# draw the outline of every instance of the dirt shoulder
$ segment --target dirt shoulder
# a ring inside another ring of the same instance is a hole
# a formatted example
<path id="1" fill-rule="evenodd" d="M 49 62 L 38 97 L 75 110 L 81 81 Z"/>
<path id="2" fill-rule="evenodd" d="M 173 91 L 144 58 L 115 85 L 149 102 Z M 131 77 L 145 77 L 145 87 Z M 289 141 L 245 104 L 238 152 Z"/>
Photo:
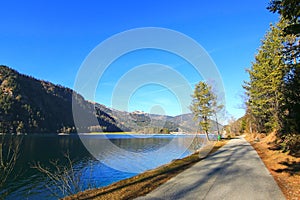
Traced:
<path id="1" fill-rule="evenodd" d="M 170 179 L 191 166 L 205 158 L 202 153 L 197 152 L 185 158 L 172 161 L 171 163 L 164 165 L 153 170 L 147 171 L 143 173 L 128 179 L 123 180 L 102 188 L 89 190 L 64 198 L 65 200 L 76 199 L 124 199 L 133 199 L 139 196 L 145 195 L 155 189 L 159 186 L 166 182 Z M 224 140 L 215 143 L 212 149 L 209 148 L 210 153 L 214 152 L 227 143 L 228 141 Z M 204 148 L 202 151 L 204 152 L 208 150 Z"/>
<path id="2" fill-rule="evenodd" d="M 264 138 L 252 137 L 248 135 L 246 138 L 251 144 L 255 149 L 262 160 L 278 184 L 285 196 L 289 200 L 293 200 L 300 199 L 300 157 L 295 157 L 276 149 L 273 142 L 274 142 L 275 136 L 273 133 Z"/>

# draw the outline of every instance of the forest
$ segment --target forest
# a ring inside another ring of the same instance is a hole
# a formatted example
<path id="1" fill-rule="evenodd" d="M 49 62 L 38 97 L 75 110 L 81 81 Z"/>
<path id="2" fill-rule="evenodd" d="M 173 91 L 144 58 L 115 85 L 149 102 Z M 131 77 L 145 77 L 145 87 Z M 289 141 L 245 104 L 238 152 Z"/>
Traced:
<path id="1" fill-rule="evenodd" d="M 299 58 L 300 42 L 299 38 L 300 34 L 299 21 L 300 12 L 299 7 L 299 1 L 279 1 L 273 0 L 267 9 L 272 12 L 280 14 L 280 21 L 276 24 L 270 25 L 270 28 L 263 39 L 251 67 L 247 71 L 249 75 L 249 81 L 245 81 L 244 87 L 246 95 L 245 99 L 246 111 L 245 116 L 235 122 L 235 128 L 237 125 L 240 132 L 245 132 L 267 134 L 275 132 L 278 138 L 278 143 L 283 150 L 290 150 L 295 152 L 300 149 L 300 67 Z"/>
<path id="2" fill-rule="evenodd" d="M 68 88 L 45 81 L 38 80 L 32 77 L 21 74 L 14 70 L 6 66 L 0 65 L 0 133 L 52 133 L 56 134 L 61 132 L 68 133 L 84 131 L 89 132 L 89 128 L 99 124 L 91 124 L 87 122 L 80 129 L 76 129 L 73 119 L 72 110 L 72 97 L 77 100 L 75 101 L 84 116 L 95 116 L 101 126 L 103 131 L 121 131 L 114 120 L 107 114 L 103 111 L 98 110 L 98 112 L 94 113 L 94 106 L 92 103 L 85 101 L 83 97 L 72 90 Z"/>
<path id="3" fill-rule="evenodd" d="M 121 111 L 109 108 L 101 104 L 85 100 L 84 97 L 77 93 L 73 90 L 60 85 L 56 85 L 47 81 L 37 79 L 33 77 L 21 74 L 15 70 L 0 64 L 0 133 L 29 134 L 47 134 L 70 133 L 107 132 L 125 132 L 148 133 L 167 133 L 180 131 L 187 132 L 194 132 L 198 129 L 197 125 L 192 119 L 192 114 L 186 114 L 173 117 L 169 116 Z M 81 120 L 75 124 L 73 113 L 72 106 L 77 108 Z M 215 121 L 211 121 L 212 125 L 210 131 L 215 131 L 219 125 Z"/>

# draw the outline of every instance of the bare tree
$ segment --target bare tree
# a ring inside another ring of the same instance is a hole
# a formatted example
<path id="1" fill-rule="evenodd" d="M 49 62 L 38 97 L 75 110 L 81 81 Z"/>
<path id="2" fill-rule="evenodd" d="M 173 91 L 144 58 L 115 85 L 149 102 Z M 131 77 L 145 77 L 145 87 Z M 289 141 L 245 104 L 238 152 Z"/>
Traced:
<path id="1" fill-rule="evenodd" d="M 20 136 L 14 136 L 4 134 L 0 136 L 0 189 L 3 188 L 9 177 L 11 177 L 12 173 L 13 172 L 19 155 L 20 147 L 22 141 L 22 137 Z M 0 198 L 3 198 L 7 195 L 4 193 L 0 193 Z M 14 178 L 16 178 L 17 174 L 16 173 Z"/>
<path id="2" fill-rule="evenodd" d="M 64 156 L 67 162 L 65 165 L 61 164 L 60 164 L 58 160 L 50 161 L 49 161 L 53 168 L 54 169 L 51 169 L 47 167 L 42 166 L 39 162 L 36 163 L 31 167 L 36 169 L 47 176 L 49 180 L 49 181 L 46 185 L 46 186 L 53 195 L 59 198 L 66 196 L 72 195 L 84 190 L 87 189 L 95 188 L 96 185 L 95 182 L 91 181 L 91 173 L 89 179 L 86 183 L 83 180 L 83 175 L 81 171 L 79 170 L 75 170 L 74 167 L 74 162 L 70 157 L 69 153 L 66 153 Z"/>

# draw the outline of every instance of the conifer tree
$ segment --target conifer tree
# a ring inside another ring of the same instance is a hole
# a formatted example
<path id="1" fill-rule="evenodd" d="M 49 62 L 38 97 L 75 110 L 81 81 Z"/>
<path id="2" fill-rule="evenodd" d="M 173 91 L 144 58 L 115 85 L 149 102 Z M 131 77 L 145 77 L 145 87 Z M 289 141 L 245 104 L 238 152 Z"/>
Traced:
<path id="1" fill-rule="evenodd" d="M 255 57 L 255 61 L 252 65 L 251 69 L 247 70 L 250 76 L 250 80 L 244 87 L 248 96 L 248 109 L 253 117 L 258 132 L 269 132 L 275 129 L 282 129 L 282 119 L 281 106 L 284 100 L 284 96 L 283 91 L 284 81 L 283 77 L 285 76 L 287 69 L 286 65 L 282 57 L 282 51 L 284 48 L 284 43 L 287 39 L 287 37 L 283 35 L 283 29 L 286 25 L 286 21 L 282 20 L 275 26 L 271 25 L 270 31 L 266 35 L 258 52 Z"/>
<path id="2" fill-rule="evenodd" d="M 281 131 L 284 135 L 294 133 L 298 134 L 299 140 L 300 140 L 300 95 L 300 40 L 300 0 L 271 0 L 268 8 L 271 12 L 275 13 L 276 12 L 280 14 L 282 21 L 286 21 L 283 28 L 284 35 L 288 36 L 286 41 L 283 43 L 284 47 L 281 53 L 283 60 L 286 65 L 285 73 L 283 78 L 284 80 L 283 94 L 285 98 L 283 103 L 281 107 L 283 128 Z"/>
<path id="3" fill-rule="evenodd" d="M 200 81 L 195 87 L 194 94 L 192 95 L 193 99 L 190 108 L 194 115 L 194 120 L 197 121 L 199 120 L 199 126 L 201 126 L 202 130 L 205 132 L 207 140 L 209 140 L 208 133 L 208 132 L 210 128 L 211 117 L 215 115 L 216 115 L 216 113 L 222 106 L 218 105 L 216 96 L 212 91 L 212 87 L 205 83 Z"/>

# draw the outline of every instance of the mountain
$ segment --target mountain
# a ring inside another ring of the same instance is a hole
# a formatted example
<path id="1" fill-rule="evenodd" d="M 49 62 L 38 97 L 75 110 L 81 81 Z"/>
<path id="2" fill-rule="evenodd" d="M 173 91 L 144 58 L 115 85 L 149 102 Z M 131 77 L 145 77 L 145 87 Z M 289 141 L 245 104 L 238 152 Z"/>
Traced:
<path id="1" fill-rule="evenodd" d="M 179 125 L 180 128 L 186 132 L 196 132 L 200 130 L 197 122 L 194 121 L 194 115 L 191 113 L 187 113 L 189 114 L 184 114 L 177 116 L 172 119 L 169 120 L 174 123 Z M 223 125 L 220 124 L 213 120 L 210 120 L 211 127 L 209 131 L 210 132 L 216 132 L 223 129 Z"/>
<path id="2" fill-rule="evenodd" d="M 125 131 L 137 132 L 144 133 L 162 133 L 177 132 L 178 130 L 178 124 L 175 123 L 171 121 L 172 117 L 163 115 L 159 115 L 146 113 L 138 111 L 132 112 L 120 111 L 113 109 L 103 108 L 103 105 L 97 104 L 95 104 L 96 109 L 105 110 L 105 112 L 114 117 L 114 118 L 119 126 L 119 127 L 124 126 L 121 128 Z"/>
<path id="3" fill-rule="evenodd" d="M 76 132 L 72 112 L 72 95 L 75 95 L 77 100 L 76 104 L 82 109 L 82 115 L 93 115 L 94 111 L 94 108 L 92 104 L 84 100 L 84 98 L 70 89 L 59 85 L 55 85 L 49 82 L 38 80 L 29 76 L 23 75 L 8 67 L 1 65 L 0 68 L 0 133 L 47 133 L 70 132 Z M 121 131 L 112 118 L 104 113 L 97 113 L 97 119 L 105 131 Z M 98 125 L 96 124 L 89 124 L 87 123 L 85 127 L 81 127 L 83 131 L 88 131 L 88 126 Z"/>
<path id="4" fill-rule="evenodd" d="M 58 133 L 63 132 L 67 133 L 74 132 L 124 132 L 160 133 L 177 132 L 196 132 L 198 126 L 193 120 L 193 114 L 186 114 L 174 117 L 162 115 L 149 114 L 137 111 L 133 112 L 119 111 L 94 102 L 86 101 L 82 96 L 71 89 L 45 81 L 21 74 L 14 70 L 6 66 L 0 65 L 0 133 Z M 74 114 L 72 108 L 72 103 L 77 112 Z M 215 124 L 210 131 L 216 131 L 216 126 Z M 76 127 L 72 115 L 76 116 Z"/>

